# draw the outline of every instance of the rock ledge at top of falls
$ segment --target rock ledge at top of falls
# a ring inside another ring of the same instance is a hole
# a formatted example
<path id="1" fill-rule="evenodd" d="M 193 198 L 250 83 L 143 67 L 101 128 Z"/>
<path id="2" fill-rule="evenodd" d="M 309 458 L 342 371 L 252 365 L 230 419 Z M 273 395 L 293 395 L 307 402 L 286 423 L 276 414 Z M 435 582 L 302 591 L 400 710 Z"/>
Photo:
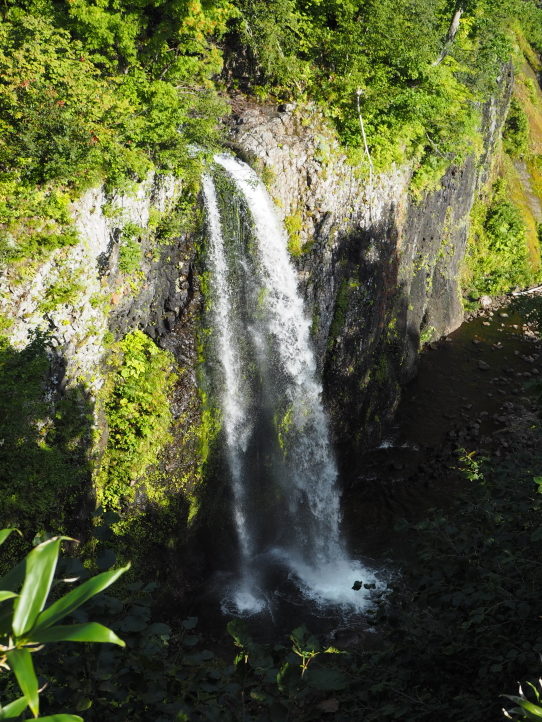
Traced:
<path id="1" fill-rule="evenodd" d="M 238 98 L 234 104 L 235 112 L 231 119 L 231 147 L 263 174 L 272 196 L 283 219 L 299 214 L 301 246 L 316 239 L 330 239 L 331 231 L 344 233 L 381 222 L 391 204 L 397 205 L 406 195 L 411 176 L 410 166 L 393 167 L 389 172 L 375 176 L 372 188 L 356 167 L 350 165 L 334 134 L 316 109 L 310 106 L 301 109 L 292 103 L 285 106 L 266 106 L 245 102 Z"/>

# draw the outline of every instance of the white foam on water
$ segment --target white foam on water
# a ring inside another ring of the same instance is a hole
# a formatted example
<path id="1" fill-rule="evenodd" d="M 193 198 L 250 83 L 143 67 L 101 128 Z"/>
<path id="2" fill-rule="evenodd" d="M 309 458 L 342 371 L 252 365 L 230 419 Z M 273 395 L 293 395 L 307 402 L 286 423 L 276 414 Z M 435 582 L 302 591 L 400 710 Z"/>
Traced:
<path id="1" fill-rule="evenodd" d="M 245 586 L 242 582 L 241 585 L 234 585 L 226 591 L 221 604 L 221 610 L 224 614 L 240 616 L 251 616 L 259 614 L 268 609 L 268 603 L 263 595 L 258 595 L 252 587 Z"/>
<path id="2" fill-rule="evenodd" d="M 318 567 L 292 562 L 291 567 L 293 577 L 305 597 L 313 602 L 318 606 L 330 606 L 339 607 L 344 611 L 350 611 L 361 612 L 370 605 L 373 592 L 362 586 L 359 590 L 352 589 L 355 582 L 374 585 L 376 590 L 383 590 L 385 586 L 375 573 L 371 571 L 360 562 L 346 559 L 333 560 Z"/>

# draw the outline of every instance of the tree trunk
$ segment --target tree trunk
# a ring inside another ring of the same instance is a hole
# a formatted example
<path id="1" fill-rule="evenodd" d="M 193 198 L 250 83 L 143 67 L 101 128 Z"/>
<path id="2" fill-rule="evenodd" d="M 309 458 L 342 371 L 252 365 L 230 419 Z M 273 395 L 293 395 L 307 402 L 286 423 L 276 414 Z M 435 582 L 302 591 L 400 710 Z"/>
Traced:
<path id="1" fill-rule="evenodd" d="M 460 5 L 456 10 L 452 18 L 443 47 L 439 56 L 433 63 L 433 66 L 436 66 L 442 62 L 449 52 L 459 28 L 461 17 L 463 13 L 463 9 Z"/>

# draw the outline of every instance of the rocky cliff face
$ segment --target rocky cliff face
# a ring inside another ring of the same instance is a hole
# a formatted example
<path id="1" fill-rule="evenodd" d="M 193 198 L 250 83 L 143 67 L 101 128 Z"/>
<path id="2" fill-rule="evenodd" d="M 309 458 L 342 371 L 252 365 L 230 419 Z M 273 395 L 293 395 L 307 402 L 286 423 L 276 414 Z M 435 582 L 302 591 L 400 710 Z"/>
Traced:
<path id="1" fill-rule="evenodd" d="M 80 240 L 76 245 L 56 250 L 42 263 L 28 261 L 0 269 L 0 315 L 3 335 L 7 337 L 11 354 L 16 356 L 32 345 L 32 339 L 39 338 L 48 367 L 43 378 L 40 365 L 35 380 L 43 396 L 38 419 L 29 413 L 25 433 L 32 440 L 39 429 L 53 429 L 63 399 L 77 395 L 79 410 L 75 414 L 73 423 L 83 435 L 78 463 L 87 471 L 89 458 L 96 462 L 108 440 L 100 391 L 110 372 L 108 362 L 114 342 L 136 328 L 142 329 L 160 346 L 172 352 L 177 362 L 178 381 L 171 401 L 174 423 L 173 434 L 176 443 L 163 461 L 168 474 L 172 465 L 181 477 L 198 466 L 197 441 L 188 432 L 191 426 L 199 424 L 200 404 L 195 372 L 197 360 L 196 343 L 197 321 L 201 298 L 198 291 L 194 268 L 197 245 L 194 233 L 183 232 L 183 216 L 180 185 L 173 177 L 151 176 L 130 193 L 105 196 L 103 189 L 90 189 L 73 205 L 73 216 Z M 82 500 L 92 497 L 90 479 L 85 471 Z M 24 389 L 19 389 L 21 415 L 28 413 Z M 0 483 L 10 484 L 9 468 L 0 468 Z M 14 392 L 3 385 L 1 392 L 8 396 Z M 74 455 L 67 450 L 64 455 L 70 458 Z"/>
<path id="2" fill-rule="evenodd" d="M 46 334 L 55 353 L 64 360 L 63 386 L 82 381 L 95 393 L 103 383 L 100 368 L 104 352 L 104 336 L 109 329 L 116 337 L 137 326 L 143 329 L 153 338 L 166 340 L 180 314 L 192 299 L 192 281 L 193 245 L 184 237 L 156 242 L 156 226 L 160 219 L 174 213 L 179 191 L 173 178 L 151 176 L 132 193 L 107 197 L 101 188 L 88 191 L 73 207 L 73 216 L 80 240 L 75 246 L 54 251 L 44 263 L 26 269 L 5 267 L 0 274 L 0 312 L 8 326 L 7 333 L 13 348 L 22 349 L 36 331 Z M 123 246 L 130 244 L 135 258 L 132 269 L 122 263 Z"/>
<path id="3" fill-rule="evenodd" d="M 449 333 L 461 323 L 463 316 L 459 286 L 460 268 L 465 253 L 470 209 L 500 134 L 511 90 L 511 74 L 507 69 L 502 78 L 502 95 L 484 108 L 484 154 L 478 164 L 471 157 L 462 166 L 450 168 L 442 180 L 440 188 L 415 201 L 407 192 L 412 168 L 402 167 L 376 177 L 371 185 L 351 167 L 316 112 L 289 106 L 271 109 L 237 103 L 231 131 L 232 147 L 262 171 L 290 232 L 300 281 L 313 322 L 313 335 L 324 380 L 325 394 L 336 442 L 360 449 L 377 439 L 384 425 L 391 419 L 399 397 L 400 385 L 414 373 L 418 351 L 422 343 Z"/>
<path id="4" fill-rule="evenodd" d="M 411 167 L 395 168 L 368 183 L 347 161 L 318 112 L 289 106 L 269 107 L 235 99 L 231 130 L 231 146 L 261 171 L 289 229 L 293 254 L 309 313 L 335 441 L 350 449 L 359 449 L 375 441 L 396 408 L 401 384 L 413 373 L 420 344 L 454 330 L 463 319 L 458 282 L 465 248 L 470 207 L 499 135 L 510 92 L 511 76 L 503 76 L 501 97 L 484 109 L 485 152 L 480 164 L 469 158 L 462 166 L 450 168 L 437 190 L 416 201 L 408 195 Z M 89 191 L 74 205 L 74 216 L 81 240 L 76 246 L 55 251 L 43 264 L 30 268 L 27 277 L 8 268 L 1 271 L 0 314 L 12 347 L 22 349 L 37 330 L 46 333 L 53 366 L 48 393 L 53 402 L 63 389 L 82 383 L 93 398 L 103 383 L 108 342 L 137 327 L 149 334 L 157 343 L 173 352 L 182 371 L 173 401 L 177 440 L 186 438 L 201 412 L 196 379 L 196 335 L 200 319 L 201 299 L 195 275 L 197 237 L 177 229 L 161 238 L 161 221 L 174 215 L 180 189 L 172 178 L 150 177 L 131 194 L 106 197 L 101 189 Z M 167 471 L 184 467 L 179 442 L 164 458 Z"/>

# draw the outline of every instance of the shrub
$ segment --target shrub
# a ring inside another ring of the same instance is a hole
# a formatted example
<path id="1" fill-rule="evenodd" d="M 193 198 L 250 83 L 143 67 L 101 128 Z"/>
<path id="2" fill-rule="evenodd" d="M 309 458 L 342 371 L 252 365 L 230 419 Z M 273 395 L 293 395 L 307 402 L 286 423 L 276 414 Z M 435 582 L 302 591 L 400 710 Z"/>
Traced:
<path id="1" fill-rule="evenodd" d="M 532 273 L 529 267 L 525 224 L 522 219 L 520 211 L 509 198 L 506 181 L 500 180 L 494 184 L 489 202 L 479 201 L 474 205 L 471 215 L 471 227 L 465 264 L 464 289 L 467 296 L 477 300 L 482 294 L 496 295 L 506 293 L 516 286 L 523 287 L 529 284 Z"/>
<path id="2" fill-rule="evenodd" d="M 513 157 L 523 157 L 529 152 L 529 122 L 525 112 L 516 98 L 512 98 L 503 131 L 504 147 L 507 152 Z"/>
<path id="3" fill-rule="evenodd" d="M 114 350 L 112 378 L 107 391 L 104 405 L 108 428 L 108 439 L 98 475 L 98 498 L 105 508 L 119 508 L 123 503 L 134 499 L 136 481 L 143 476 L 147 467 L 157 461 L 158 453 L 170 437 L 168 431 L 172 418 L 167 395 L 176 377 L 172 372 L 173 360 L 171 354 L 158 348 L 143 332 L 136 330 L 127 334 Z"/>

